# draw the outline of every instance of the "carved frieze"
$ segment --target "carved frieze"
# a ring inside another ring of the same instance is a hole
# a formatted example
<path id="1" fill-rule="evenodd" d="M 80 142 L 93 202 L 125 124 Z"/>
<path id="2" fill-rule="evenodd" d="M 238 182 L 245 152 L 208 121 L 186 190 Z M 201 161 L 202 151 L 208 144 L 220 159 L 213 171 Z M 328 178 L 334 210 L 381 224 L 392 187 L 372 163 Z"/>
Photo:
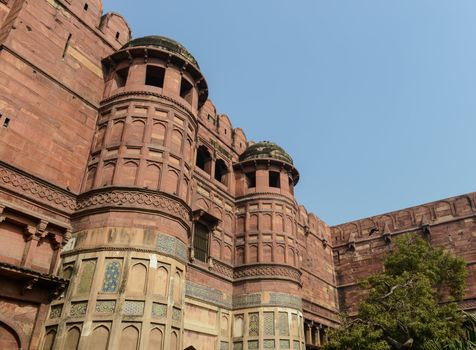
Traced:
<path id="1" fill-rule="evenodd" d="M 53 207 L 57 208 L 71 214 L 75 210 L 76 204 L 75 196 L 74 195 L 49 184 L 31 175 L 22 172 L 1 162 L 0 163 L 0 186 L 23 195 L 34 200 L 39 201 Z"/>
<path id="2" fill-rule="evenodd" d="M 287 279 L 302 284 L 301 279 L 301 272 L 297 269 L 293 267 L 284 265 L 264 264 L 258 264 L 254 265 L 248 265 L 239 267 L 234 269 L 233 278 L 234 276 L 235 281 L 258 278 L 259 279 L 266 278 Z"/>
<path id="3" fill-rule="evenodd" d="M 143 190 L 133 190 L 116 188 L 114 189 L 104 189 L 87 192 L 79 197 L 77 208 L 78 211 L 90 210 L 103 207 L 132 208 L 152 210 L 161 211 L 173 216 L 177 217 L 187 223 L 189 222 L 191 213 L 188 207 L 179 200 L 171 198 L 163 193 Z"/>

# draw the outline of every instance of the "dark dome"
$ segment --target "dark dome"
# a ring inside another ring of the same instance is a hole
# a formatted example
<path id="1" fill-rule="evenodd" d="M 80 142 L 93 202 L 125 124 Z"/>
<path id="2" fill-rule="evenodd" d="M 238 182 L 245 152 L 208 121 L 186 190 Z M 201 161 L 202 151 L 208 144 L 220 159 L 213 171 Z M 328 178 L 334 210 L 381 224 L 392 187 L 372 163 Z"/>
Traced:
<path id="1" fill-rule="evenodd" d="M 175 54 L 179 56 L 188 61 L 197 67 L 199 67 L 198 63 L 190 52 L 182 45 L 176 41 L 166 37 L 160 36 L 144 36 L 146 37 L 137 38 L 132 40 L 123 46 L 123 48 L 143 46 L 153 46 Z"/>
<path id="2" fill-rule="evenodd" d="M 293 160 L 285 150 L 276 144 L 268 141 L 263 141 L 254 144 L 248 147 L 240 156 L 240 161 L 245 161 L 247 160 L 269 158 L 278 160 L 293 164 Z"/>

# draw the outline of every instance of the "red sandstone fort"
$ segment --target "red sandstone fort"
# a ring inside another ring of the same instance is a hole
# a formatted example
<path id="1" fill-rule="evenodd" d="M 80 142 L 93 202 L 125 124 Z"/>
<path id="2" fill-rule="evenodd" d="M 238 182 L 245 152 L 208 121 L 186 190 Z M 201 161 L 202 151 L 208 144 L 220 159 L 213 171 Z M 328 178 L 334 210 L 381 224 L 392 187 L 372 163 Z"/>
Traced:
<path id="1" fill-rule="evenodd" d="M 0 0 L 0 349 L 67 349 L 178 350 L 317 349 L 326 342 L 328 329 L 339 325 L 339 311 L 355 312 L 360 293 L 357 281 L 381 268 L 382 257 L 390 249 L 393 237 L 413 231 L 465 258 L 470 274 L 462 309 L 476 310 L 476 193 L 472 193 L 331 227 L 298 204 L 292 192 L 300 177 L 291 157 L 273 142 L 250 143 L 241 129 L 233 126 L 227 115 L 219 114 L 208 96 L 208 85 L 195 58 L 180 44 L 166 37 L 152 36 L 131 40 L 131 30 L 123 17 L 114 13 L 103 14 L 101 0 Z"/>

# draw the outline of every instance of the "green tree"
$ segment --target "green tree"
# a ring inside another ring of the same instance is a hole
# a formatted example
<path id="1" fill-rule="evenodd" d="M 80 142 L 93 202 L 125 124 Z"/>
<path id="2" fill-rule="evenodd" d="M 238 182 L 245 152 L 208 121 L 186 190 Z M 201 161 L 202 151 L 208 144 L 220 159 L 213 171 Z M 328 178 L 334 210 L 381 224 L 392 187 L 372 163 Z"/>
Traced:
<path id="1" fill-rule="evenodd" d="M 348 350 L 427 349 L 429 342 L 437 340 L 442 342 L 462 339 L 466 336 L 463 328 L 464 314 L 457 308 L 457 302 L 463 298 L 467 273 L 464 259 L 452 255 L 440 248 L 433 247 L 413 233 L 396 239 L 393 248 L 384 261 L 384 271 L 371 276 L 362 282 L 361 286 L 366 290 L 367 296 L 360 302 L 357 317 L 343 316 L 342 327 L 330 333 L 330 340 L 324 349 L 329 350 Z"/>

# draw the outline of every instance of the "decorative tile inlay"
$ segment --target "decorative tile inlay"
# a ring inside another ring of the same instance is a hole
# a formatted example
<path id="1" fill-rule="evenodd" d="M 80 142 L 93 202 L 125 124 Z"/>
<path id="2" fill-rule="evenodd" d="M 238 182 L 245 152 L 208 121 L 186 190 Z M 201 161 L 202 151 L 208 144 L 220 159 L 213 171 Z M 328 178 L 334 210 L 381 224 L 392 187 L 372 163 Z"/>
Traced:
<path id="1" fill-rule="evenodd" d="M 172 313 L 172 320 L 176 321 L 180 321 L 181 319 L 181 310 L 176 308 L 173 308 Z"/>
<path id="2" fill-rule="evenodd" d="M 295 341 L 297 340 L 293 341 L 293 350 L 300 350 L 300 345 L 299 341 Z"/>
<path id="3" fill-rule="evenodd" d="M 264 348 L 267 349 L 275 349 L 275 341 L 273 340 L 264 340 Z"/>
<path id="4" fill-rule="evenodd" d="M 143 315 L 144 309 L 144 302 L 142 301 L 132 301 L 128 300 L 130 301 L 125 301 L 123 308 L 123 315 L 132 316 L 138 316 Z"/>
<path id="5" fill-rule="evenodd" d="M 241 308 L 257 306 L 261 305 L 261 294 L 245 294 L 247 295 L 243 295 L 235 296 L 233 298 L 233 308 Z"/>
<path id="6" fill-rule="evenodd" d="M 233 345 L 233 350 L 243 350 L 243 343 L 241 342 L 235 342 Z"/>
<path id="7" fill-rule="evenodd" d="M 152 316 L 160 318 L 164 318 L 167 317 L 167 305 L 157 303 L 153 303 L 152 308 Z"/>
<path id="8" fill-rule="evenodd" d="M 93 280 L 96 264 L 96 262 L 92 260 L 88 260 L 90 261 L 83 261 L 82 272 L 81 271 L 80 281 L 77 288 L 77 293 L 81 294 L 85 294 L 90 292 L 91 287 Z"/>
<path id="9" fill-rule="evenodd" d="M 224 295 L 221 291 L 198 284 L 193 282 L 187 281 L 186 284 L 186 296 L 200 300 L 207 301 L 227 308 L 231 308 L 231 302 L 225 300 Z"/>
<path id="10" fill-rule="evenodd" d="M 220 344 L 220 350 L 229 350 L 229 343 L 227 342 L 223 342 L 223 340 Z"/>
<path id="11" fill-rule="evenodd" d="M 103 313 L 113 313 L 115 309 L 116 302 L 114 301 L 108 301 L 110 300 L 104 301 L 97 301 L 96 306 L 96 312 Z"/>
<path id="12" fill-rule="evenodd" d="M 274 322 L 274 312 L 265 312 L 264 315 L 264 335 L 267 335 L 274 336 L 275 331 Z"/>
<path id="13" fill-rule="evenodd" d="M 259 336 L 259 314 L 257 313 L 251 313 L 253 314 L 249 314 L 249 336 Z"/>
<path id="14" fill-rule="evenodd" d="M 117 290 L 120 277 L 121 269 L 121 265 L 119 261 L 111 261 L 107 263 L 105 271 L 103 284 L 102 288 L 102 292 L 109 293 L 115 293 Z"/>
<path id="15" fill-rule="evenodd" d="M 288 313 L 284 312 L 279 312 L 279 318 L 278 323 L 279 335 L 282 336 L 289 336 L 289 330 Z"/>
<path id="16" fill-rule="evenodd" d="M 78 302 L 76 303 L 72 303 L 70 311 L 70 316 L 75 317 L 80 317 L 85 315 L 86 313 L 88 303 L 86 302 Z"/>
<path id="17" fill-rule="evenodd" d="M 283 293 L 270 293 L 270 300 L 269 304 L 276 305 L 283 307 L 285 306 L 298 309 L 302 309 L 302 302 L 301 298 L 291 295 Z"/>
<path id="18" fill-rule="evenodd" d="M 173 237 L 163 234 L 159 234 L 157 241 L 157 246 L 158 250 L 162 253 L 177 257 L 185 261 L 187 260 L 187 249 L 185 244 L 179 240 Z"/>
<path id="19" fill-rule="evenodd" d="M 50 315 L 49 318 L 51 319 L 58 318 L 60 317 L 62 312 L 63 306 L 62 304 L 58 305 L 55 305 L 51 307 Z"/>
<path id="20" fill-rule="evenodd" d="M 288 340 L 282 340 L 282 339 L 279 341 L 280 345 L 280 349 L 290 349 L 290 341 Z"/>
<path id="21" fill-rule="evenodd" d="M 259 343 L 256 339 L 255 341 L 248 341 L 248 349 L 252 349 L 254 350 L 259 348 Z"/>

